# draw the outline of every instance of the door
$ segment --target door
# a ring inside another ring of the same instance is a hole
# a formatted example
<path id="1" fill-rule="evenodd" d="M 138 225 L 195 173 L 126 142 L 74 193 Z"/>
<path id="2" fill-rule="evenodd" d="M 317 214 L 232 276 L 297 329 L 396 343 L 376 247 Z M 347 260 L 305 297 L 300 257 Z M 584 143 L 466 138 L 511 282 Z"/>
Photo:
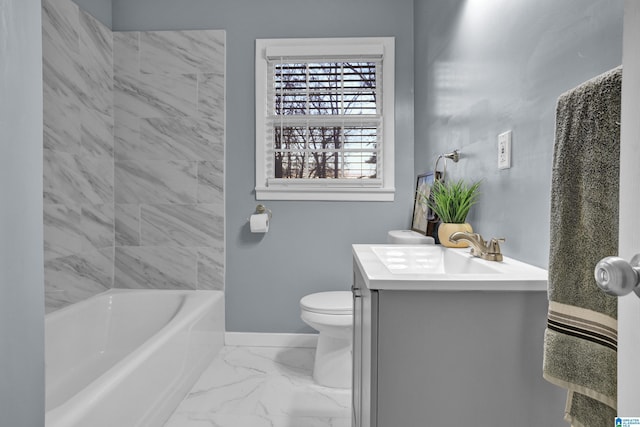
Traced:
<path id="1" fill-rule="evenodd" d="M 622 103 L 621 134 L 620 197 L 620 221 L 619 256 L 627 260 L 631 259 L 633 255 L 640 252 L 640 228 L 637 221 L 640 216 L 640 198 L 637 190 L 640 180 L 640 0 L 625 0 Z M 618 415 L 624 417 L 640 417 L 640 365 L 637 358 L 640 353 L 640 298 L 632 293 L 619 299 L 618 321 Z"/>

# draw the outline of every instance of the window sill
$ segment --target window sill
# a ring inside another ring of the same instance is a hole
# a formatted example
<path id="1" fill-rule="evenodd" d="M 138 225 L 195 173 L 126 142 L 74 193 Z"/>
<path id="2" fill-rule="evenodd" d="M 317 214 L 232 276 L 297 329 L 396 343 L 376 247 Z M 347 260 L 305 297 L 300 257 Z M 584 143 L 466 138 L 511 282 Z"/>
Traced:
<path id="1" fill-rule="evenodd" d="M 394 201 L 395 188 L 325 188 L 296 186 L 295 188 L 289 187 L 270 188 L 264 187 L 255 187 L 256 200 L 304 200 L 327 201 Z"/>

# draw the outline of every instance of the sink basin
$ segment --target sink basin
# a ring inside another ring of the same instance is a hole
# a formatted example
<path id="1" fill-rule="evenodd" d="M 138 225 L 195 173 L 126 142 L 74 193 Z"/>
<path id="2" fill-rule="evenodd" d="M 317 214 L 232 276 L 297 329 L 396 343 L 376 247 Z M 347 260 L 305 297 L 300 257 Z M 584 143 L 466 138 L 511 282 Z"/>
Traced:
<path id="1" fill-rule="evenodd" d="M 432 245 L 427 247 L 397 246 L 386 246 L 372 247 L 373 251 L 386 268 L 393 274 L 498 274 L 500 270 L 479 262 L 466 254 L 446 249 L 440 246 Z"/>
<path id="2" fill-rule="evenodd" d="M 505 256 L 502 262 L 488 261 L 471 255 L 469 249 L 446 248 L 439 245 L 432 245 L 354 244 L 353 249 L 354 259 L 363 273 L 366 286 L 370 289 L 389 290 L 490 291 L 546 291 L 548 274 L 547 270 Z"/>

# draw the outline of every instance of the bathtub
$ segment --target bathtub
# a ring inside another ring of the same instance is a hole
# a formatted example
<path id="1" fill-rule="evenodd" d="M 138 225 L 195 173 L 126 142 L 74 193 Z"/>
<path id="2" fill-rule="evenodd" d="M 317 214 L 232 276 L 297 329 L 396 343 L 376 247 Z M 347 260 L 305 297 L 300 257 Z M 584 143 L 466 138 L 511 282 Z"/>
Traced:
<path id="1" fill-rule="evenodd" d="M 162 425 L 192 386 L 204 369 L 223 346 L 224 338 L 224 297 L 222 291 L 120 290 L 111 290 L 45 316 L 46 402 L 46 427 L 157 427 Z"/>

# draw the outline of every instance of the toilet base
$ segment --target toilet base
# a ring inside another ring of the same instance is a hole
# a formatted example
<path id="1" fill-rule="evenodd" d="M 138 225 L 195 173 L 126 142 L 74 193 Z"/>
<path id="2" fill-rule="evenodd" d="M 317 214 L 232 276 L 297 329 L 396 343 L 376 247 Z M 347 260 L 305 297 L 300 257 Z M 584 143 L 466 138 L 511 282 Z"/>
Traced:
<path id="1" fill-rule="evenodd" d="M 327 387 L 338 388 L 350 388 L 352 384 L 352 338 L 338 338 L 321 333 L 318 338 L 313 373 L 314 380 L 319 384 Z"/>

